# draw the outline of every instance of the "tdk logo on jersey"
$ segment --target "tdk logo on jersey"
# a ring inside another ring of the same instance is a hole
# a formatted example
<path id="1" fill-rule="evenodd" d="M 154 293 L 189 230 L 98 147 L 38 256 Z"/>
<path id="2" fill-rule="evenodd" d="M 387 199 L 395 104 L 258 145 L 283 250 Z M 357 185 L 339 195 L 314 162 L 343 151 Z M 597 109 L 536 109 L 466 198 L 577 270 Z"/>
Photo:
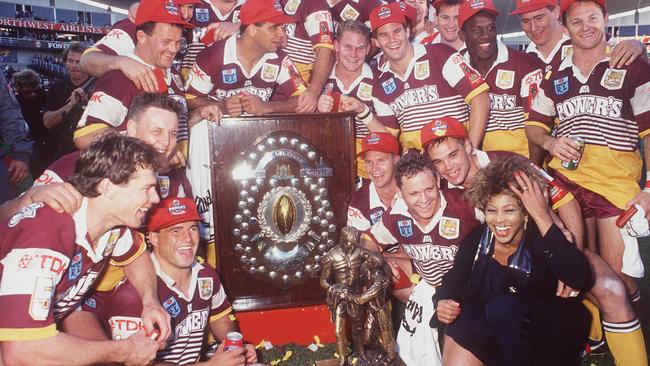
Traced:
<path id="1" fill-rule="evenodd" d="M 396 84 L 394 78 L 390 78 L 390 79 L 383 82 L 382 85 L 383 88 L 385 93 L 388 94 L 392 94 L 396 89 Z"/>
<path id="2" fill-rule="evenodd" d="M 232 68 L 231 69 L 227 69 L 222 71 L 222 79 L 225 84 L 233 84 L 237 82 L 237 73 L 236 69 Z"/>
<path id="3" fill-rule="evenodd" d="M 561 78 L 554 80 L 554 84 L 555 92 L 558 95 L 562 95 L 566 93 L 569 89 L 569 84 L 568 77 L 566 76 Z"/>
<path id="4" fill-rule="evenodd" d="M 412 221 L 410 220 L 401 220 L 397 222 L 399 230 L 401 236 L 406 237 L 411 237 L 413 234 L 412 225 Z"/>
<path id="5" fill-rule="evenodd" d="M 77 253 L 72 259 L 70 266 L 69 265 L 68 276 L 69 280 L 76 280 L 80 275 L 82 271 L 82 253 Z"/>
<path id="6" fill-rule="evenodd" d="M 164 307 L 168 312 L 172 318 L 175 318 L 180 314 L 181 310 L 179 305 L 177 301 L 174 296 L 171 296 L 162 303 Z"/>

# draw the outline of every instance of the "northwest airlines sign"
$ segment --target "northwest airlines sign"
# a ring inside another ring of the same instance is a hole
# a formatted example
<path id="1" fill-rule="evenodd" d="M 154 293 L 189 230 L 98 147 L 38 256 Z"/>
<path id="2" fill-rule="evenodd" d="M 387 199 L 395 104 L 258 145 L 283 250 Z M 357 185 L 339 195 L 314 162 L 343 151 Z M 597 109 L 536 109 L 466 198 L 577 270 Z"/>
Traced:
<path id="1" fill-rule="evenodd" d="M 4 26 L 26 28 L 30 28 L 56 31 L 80 33 L 88 33 L 105 34 L 109 31 L 109 27 L 100 27 L 89 25 L 82 25 L 63 23 L 55 23 L 42 21 L 28 20 L 23 20 L 11 18 L 0 18 L 0 26 Z"/>

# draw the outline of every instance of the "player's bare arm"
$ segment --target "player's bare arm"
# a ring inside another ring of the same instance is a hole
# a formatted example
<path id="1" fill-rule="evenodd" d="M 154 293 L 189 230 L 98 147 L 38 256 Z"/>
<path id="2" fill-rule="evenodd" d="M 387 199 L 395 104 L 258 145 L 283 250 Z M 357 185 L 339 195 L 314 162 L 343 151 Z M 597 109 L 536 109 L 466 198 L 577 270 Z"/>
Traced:
<path id="1" fill-rule="evenodd" d="M 59 213 L 65 212 L 72 213 L 78 210 L 82 201 L 82 196 L 70 183 L 53 183 L 52 184 L 32 187 L 22 195 L 12 200 L 6 202 L 0 205 L 0 220 L 6 220 L 14 214 L 18 212 L 20 208 L 36 202 L 42 202 L 49 206 Z"/>
<path id="2" fill-rule="evenodd" d="M 309 86 L 305 92 L 299 96 L 298 105 L 295 111 L 298 113 L 312 113 L 316 110 L 319 97 L 334 65 L 335 57 L 334 50 L 326 47 L 318 47 L 314 49 L 315 59 L 309 82 Z"/>
<path id="3" fill-rule="evenodd" d="M 474 147 L 479 148 L 481 146 L 487 125 L 490 108 L 490 102 L 487 91 L 483 91 L 472 98 L 470 102 L 470 113 L 468 121 L 468 136 L 470 141 Z"/>
<path id="4" fill-rule="evenodd" d="M 131 58 L 125 56 L 107 55 L 100 51 L 85 52 L 80 61 L 80 67 L 83 72 L 96 77 L 100 77 L 110 71 L 119 70 L 133 82 L 137 88 L 149 93 L 154 93 L 158 91 L 157 79 L 151 68 Z"/>

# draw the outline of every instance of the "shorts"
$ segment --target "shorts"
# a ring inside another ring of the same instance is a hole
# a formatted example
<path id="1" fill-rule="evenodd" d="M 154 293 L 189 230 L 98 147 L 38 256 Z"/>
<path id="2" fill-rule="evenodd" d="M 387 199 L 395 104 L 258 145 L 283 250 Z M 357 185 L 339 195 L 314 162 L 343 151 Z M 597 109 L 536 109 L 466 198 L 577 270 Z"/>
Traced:
<path id="1" fill-rule="evenodd" d="M 603 196 L 585 188 L 575 183 L 556 171 L 551 170 L 550 173 L 557 182 L 571 192 L 580 205 L 583 217 L 588 218 L 595 218 L 600 219 L 619 216 L 623 211 L 613 204 Z"/>

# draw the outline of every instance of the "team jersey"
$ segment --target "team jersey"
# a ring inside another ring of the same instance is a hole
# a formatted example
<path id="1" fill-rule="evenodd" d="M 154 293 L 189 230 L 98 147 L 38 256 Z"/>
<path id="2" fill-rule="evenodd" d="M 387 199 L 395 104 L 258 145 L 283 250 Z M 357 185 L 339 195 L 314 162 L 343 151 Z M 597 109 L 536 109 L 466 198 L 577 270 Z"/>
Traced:
<path id="1" fill-rule="evenodd" d="M 57 334 L 56 323 L 77 307 L 88 293 L 96 279 L 100 277 L 109 261 L 119 265 L 127 265 L 145 250 L 139 236 L 124 228 L 116 228 L 105 233 L 99 238 L 94 246 L 89 242 L 87 222 L 88 199 L 84 198 L 78 211 L 73 214 L 59 213 L 39 202 L 26 206 L 0 226 L 0 307 L 4 313 L 0 320 L 0 341 L 18 341 L 44 339 Z"/>
<path id="2" fill-rule="evenodd" d="M 326 0 L 280 0 L 280 3 L 285 13 L 294 18 L 296 22 L 287 24 L 285 28 L 288 37 L 287 44 L 284 50 L 295 63 L 300 67 L 303 65 L 311 65 L 315 59 L 314 49 L 318 47 L 334 48 L 333 41 L 333 29 L 332 16 Z"/>
<path id="3" fill-rule="evenodd" d="M 237 59 L 237 36 L 233 35 L 227 39 L 213 44 L 198 55 L 196 62 L 190 72 L 187 87 L 187 98 L 190 99 L 201 96 L 208 96 L 219 101 L 223 101 L 232 96 L 244 92 L 257 96 L 263 101 L 269 101 L 275 93 L 288 97 L 301 94 L 307 87 L 289 57 L 281 52 L 277 53 L 266 53 L 248 73 Z"/>
<path id="4" fill-rule="evenodd" d="M 644 60 L 637 59 L 629 65 L 622 68 L 612 68 L 609 64 L 609 57 L 604 59 L 594 66 L 590 74 L 585 77 L 573 63 L 570 56 L 563 60 L 558 69 L 551 78 L 542 81 L 538 96 L 533 100 L 532 109 L 527 125 L 540 127 L 549 132 L 554 125 L 554 118 L 558 119 L 557 136 L 576 136 L 585 140 L 586 144 L 580 161 L 576 170 L 569 170 L 563 167 L 558 159 L 554 157 L 549 164 L 550 167 L 582 187 L 602 195 L 619 208 L 624 208 L 626 204 L 640 189 L 638 183 L 640 179 L 642 163 L 638 148 L 638 140 L 650 134 L 650 65 Z"/>
<path id="5" fill-rule="evenodd" d="M 137 88 L 134 83 L 118 70 L 107 72 L 95 82 L 94 89 L 74 134 L 75 139 L 82 137 L 101 129 L 111 127 L 119 131 L 125 131 L 128 108 L 135 97 L 146 92 Z M 187 110 L 187 106 L 184 96 L 184 89 L 183 82 L 179 74 L 173 74 L 170 69 L 162 71 L 166 85 L 160 86 L 160 92 L 174 97 L 174 99 L 182 103 L 185 115 Z M 183 127 L 185 131 L 181 131 L 181 122 L 179 118 L 179 135 L 183 134 L 187 140 L 187 126 Z M 132 54 L 131 58 L 146 65 L 144 61 Z M 148 65 L 153 69 L 155 67 Z"/>
<path id="6" fill-rule="evenodd" d="M 388 212 L 382 215 L 381 221 L 373 225 L 369 232 L 372 238 L 379 246 L 388 247 L 399 244 L 412 260 L 418 274 L 429 284 L 434 287 L 440 285 L 443 276 L 452 267 L 458 248 L 464 237 L 480 224 L 477 218 L 477 212 L 463 197 L 463 191 L 456 189 L 440 190 L 440 207 L 427 226 L 423 228 L 418 224 L 410 213 L 403 199 L 398 198 Z"/>
<path id="7" fill-rule="evenodd" d="M 330 8 L 332 19 L 336 27 L 337 25 L 343 21 L 350 20 L 357 20 L 369 26 L 369 15 L 372 10 L 385 3 L 381 0 L 326 0 Z"/>
<path id="8" fill-rule="evenodd" d="M 529 158 L 528 140 L 525 133 L 525 124 L 530 108 L 530 102 L 537 93 L 542 77 L 542 73 L 536 60 L 531 56 L 523 52 L 512 49 L 497 40 L 497 57 L 484 78 L 489 87 L 490 113 L 482 147 L 484 151 L 502 150 L 514 152 Z M 464 55 L 466 62 L 470 63 L 470 55 L 468 51 Z"/>
<path id="9" fill-rule="evenodd" d="M 187 295 L 180 289 L 175 286 L 175 281 L 162 270 L 155 255 L 151 254 L 157 276 L 157 286 L 159 299 L 171 317 L 171 327 L 172 333 L 166 347 L 158 352 L 155 361 L 182 365 L 197 362 L 201 352 L 204 335 L 210 323 L 231 313 L 231 306 L 215 270 L 196 262 L 192 265 L 190 285 Z M 136 290 L 128 281 L 124 281 L 110 292 L 97 292 L 86 299 L 82 307 L 86 311 L 95 314 L 114 340 L 126 339 L 144 328 L 141 317 L 143 309 L 141 299 Z"/>
<path id="10" fill-rule="evenodd" d="M 468 103 L 478 94 L 487 90 L 488 86 L 480 76 L 465 60 L 461 55 L 448 46 L 440 44 L 430 45 L 413 44 L 414 55 L 409 64 L 402 79 L 389 69 L 376 78 L 373 90 L 373 101 L 377 117 L 386 127 L 398 123 L 401 131 L 400 142 L 404 150 L 411 148 L 421 149 L 420 132 L 423 125 L 437 118 L 451 116 L 462 122 L 467 121 L 469 116 Z"/>
<path id="11" fill-rule="evenodd" d="M 572 55 L 572 48 L 571 41 L 568 35 L 563 34 L 561 39 L 556 44 L 547 57 L 546 58 L 532 41 L 526 48 L 526 52 L 534 56 L 544 68 L 543 73 L 545 78 L 548 78 L 564 59 L 568 55 Z"/>
<path id="12" fill-rule="evenodd" d="M 368 180 L 364 180 L 361 188 L 353 193 L 351 199 L 348 209 L 347 220 L 347 225 L 355 228 L 360 232 L 366 232 L 375 224 L 381 221 L 382 216 L 388 207 L 383 204 L 378 194 L 374 183 Z M 397 199 L 397 194 L 393 200 Z"/>
<path id="13" fill-rule="evenodd" d="M 109 32 L 92 47 L 85 52 L 100 51 L 109 55 L 115 55 L 122 56 L 132 54 L 135 48 L 136 40 L 136 26 L 127 17 L 115 23 Z"/>
<path id="14" fill-rule="evenodd" d="M 212 39 L 203 39 L 208 31 L 207 28 L 210 24 L 224 22 L 239 23 L 239 14 L 241 6 L 246 0 L 237 0 L 229 12 L 223 13 L 211 4 L 209 0 L 195 6 L 194 11 L 194 15 L 190 23 L 196 27 L 189 31 L 188 35 L 185 39 L 187 46 L 182 59 L 182 68 L 185 75 L 185 70 L 189 71 L 195 62 L 198 54 L 208 45 L 212 43 Z"/>

